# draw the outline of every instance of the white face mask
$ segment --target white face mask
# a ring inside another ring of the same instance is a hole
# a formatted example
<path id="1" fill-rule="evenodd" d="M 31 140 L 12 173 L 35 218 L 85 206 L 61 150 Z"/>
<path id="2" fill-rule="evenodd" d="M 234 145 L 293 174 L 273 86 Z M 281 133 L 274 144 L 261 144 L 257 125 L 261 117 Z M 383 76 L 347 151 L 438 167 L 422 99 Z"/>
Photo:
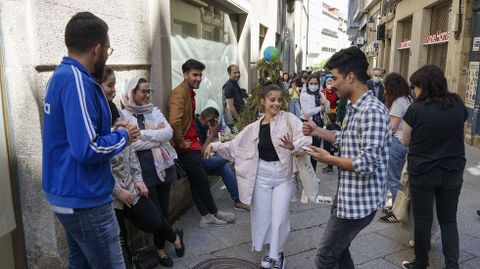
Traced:
<path id="1" fill-rule="evenodd" d="M 317 92 L 319 90 L 319 86 L 314 84 L 309 84 L 309 86 L 308 86 L 310 91 L 313 92 Z"/>
<path id="2" fill-rule="evenodd" d="M 332 87 L 331 85 L 330 85 L 328 85 L 326 86 L 329 91 Z"/>
<path id="3" fill-rule="evenodd" d="M 381 78 L 379 77 L 375 77 L 371 80 L 373 80 L 373 82 L 377 84 L 381 82 Z"/>

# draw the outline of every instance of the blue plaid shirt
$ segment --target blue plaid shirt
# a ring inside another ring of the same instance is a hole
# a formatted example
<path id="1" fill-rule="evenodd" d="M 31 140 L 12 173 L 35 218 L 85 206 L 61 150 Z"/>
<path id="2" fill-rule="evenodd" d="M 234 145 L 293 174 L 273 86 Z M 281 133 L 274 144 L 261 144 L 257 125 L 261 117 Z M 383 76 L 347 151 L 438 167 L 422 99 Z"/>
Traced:
<path id="1" fill-rule="evenodd" d="M 391 125 L 389 117 L 388 108 L 375 97 L 371 91 L 367 91 L 356 103 L 347 105 L 347 114 L 343 126 L 342 131 L 335 132 L 336 144 L 340 146 L 341 157 L 353 159 L 353 164 L 354 172 L 340 170 L 337 197 L 337 217 L 347 219 L 359 219 L 367 216 L 379 208 L 383 208 L 385 204 L 387 168 L 391 138 Z"/>

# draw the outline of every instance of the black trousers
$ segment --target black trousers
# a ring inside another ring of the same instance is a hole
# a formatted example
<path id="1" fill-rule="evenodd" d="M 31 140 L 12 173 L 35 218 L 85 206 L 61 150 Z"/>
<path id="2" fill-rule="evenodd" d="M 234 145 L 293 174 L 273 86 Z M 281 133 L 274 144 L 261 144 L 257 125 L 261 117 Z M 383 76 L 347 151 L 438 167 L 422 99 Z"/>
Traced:
<path id="1" fill-rule="evenodd" d="M 189 151 L 187 152 L 182 152 L 178 153 L 179 160 L 182 164 L 182 166 L 187 174 L 189 180 L 191 193 L 194 201 L 198 210 L 202 216 L 209 214 L 216 214 L 218 210 L 216 206 L 211 192 L 210 187 L 208 176 L 205 170 L 202 165 L 201 160 L 201 151 Z"/>
<path id="2" fill-rule="evenodd" d="M 176 239 L 176 235 L 169 223 L 167 217 L 163 212 L 168 212 L 168 197 L 170 196 L 164 194 L 167 190 L 169 195 L 170 184 L 160 184 L 153 187 L 149 187 L 149 198 L 141 197 L 135 205 L 131 208 L 126 207 L 122 210 L 116 209 L 115 211 L 120 228 L 120 234 L 121 242 L 124 243 L 127 237 L 127 232 L 124 220 L 126 218 L 130 220 L 136 227 L 145 232 L 154 234 L 154 244 L 159 249 L 163 249 L 166 240 L 173 243 Z M 167 200 L 166 204 L 161 205 L 161 203 L 165 203 L 165 200 Z"/>
<path id="3" fill-rule="evenodd" d="M 322 140 L 320 138 L 314 137 L 312 143 L 312 145 L 316 147 L 320 147 L 322 143 Z M 314 171 L 316 171 L 317 165 L 317 161 L 312 157 L 311 156 L 311 161 Z"/>
<path id="4" fill-rule="evenodd" d="M 411 197 L 414 219 L 415 260 L 419 267 L 417 268 L 426 268 L 428 265 L 428 253 L 430 245 L 431 235 L 431 229 L 433 217 L 433 205 L 435 200 L 438 221 L 440 225 L 443 251 L 446 269 L 459 268 L 458 262 L 459 258 L 459 240 L 457 224 L 457 212 L 459 196 L 463 182 L 463 171 L 453 170 L 449 170 L 437 167 L 432 170 L 422 174 L 410 174 L 409 185 L 411 193 Z"/>

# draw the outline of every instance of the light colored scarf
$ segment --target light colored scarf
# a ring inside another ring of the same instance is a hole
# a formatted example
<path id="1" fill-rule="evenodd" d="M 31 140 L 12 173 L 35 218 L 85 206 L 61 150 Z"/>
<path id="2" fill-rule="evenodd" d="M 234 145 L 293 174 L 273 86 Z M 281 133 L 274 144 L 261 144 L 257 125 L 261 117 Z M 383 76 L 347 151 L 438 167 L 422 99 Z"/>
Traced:
<path id="1" fill-rule="evenodd" d="M 136 87 L 140 79 L 140 77 L 136 77 L 131 79 L 130 79 L 127 84 L 122 91 L 120 97 L 122 105 L 128 110 L 132 112 L 134 114 L 146 114 L 152 112 L 153 108 L 154 107 L 152 103 L 147 103 L 149 104 L 139 106 L 135 102 L 133 98 L 133 91 Z"/>

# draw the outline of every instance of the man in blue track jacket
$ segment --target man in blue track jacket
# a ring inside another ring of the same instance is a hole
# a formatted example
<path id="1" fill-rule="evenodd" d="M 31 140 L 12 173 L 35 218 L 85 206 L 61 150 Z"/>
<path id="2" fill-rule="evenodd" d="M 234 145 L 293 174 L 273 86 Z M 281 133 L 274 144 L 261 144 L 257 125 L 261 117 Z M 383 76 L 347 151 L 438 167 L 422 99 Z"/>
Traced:
<path id="1" fill-rule="evenodd" d="M 68 57 L 64 57 L 61 63 L 54 72 L 48 83 L 44 107 L 43 152 L 43 169 L 42 182 L 46 197 L 65 230 L 69 249 L 69 268 L 125 268 L 119 241 L 119 229 L 111 203 L 112 199 L 111 194 L 115 181 L 111 173 L 110 158 L 119 153 L 130 143 L 138 139 L 139 131 L 136 127 L 125 124 L 119 126 L 111 133 L 111 116 L 108 104 L 101 87 L 94 78 L 101 76 L 107 59 L 113 51 L 110 47 L 107 24 L 103 20 L 88 12 L 81 12 L 72 17 L 66 26 L 65 41 L 68 51 Z"/>

